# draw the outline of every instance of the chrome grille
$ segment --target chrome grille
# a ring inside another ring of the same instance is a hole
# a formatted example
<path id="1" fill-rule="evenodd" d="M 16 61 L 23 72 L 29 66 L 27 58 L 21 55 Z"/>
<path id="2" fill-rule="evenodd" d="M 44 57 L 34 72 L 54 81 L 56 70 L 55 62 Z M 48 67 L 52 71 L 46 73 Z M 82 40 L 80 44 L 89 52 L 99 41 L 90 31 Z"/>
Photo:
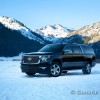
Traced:
<path id="1" fill-rule="evenodd" d="M 39 56 L 36 55 L 32 56 L 34 55 L 30 56 L 31 55 L 27 56 L 24 56 L 23 59 L 23 63 L 26 64 L 35 64 L 39 63 Z"/>

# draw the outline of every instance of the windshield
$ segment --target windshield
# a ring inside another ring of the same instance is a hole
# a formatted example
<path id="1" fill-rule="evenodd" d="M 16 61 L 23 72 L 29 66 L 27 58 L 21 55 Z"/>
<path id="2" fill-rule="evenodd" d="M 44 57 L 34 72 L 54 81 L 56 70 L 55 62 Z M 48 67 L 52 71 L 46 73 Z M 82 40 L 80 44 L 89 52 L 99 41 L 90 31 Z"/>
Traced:
<path id="1" fill-rule="evenodd" d="M 62 51 L 64 47 L 64 45 L 58 44 L 50 44 L 43 47 L 43 48 L 38 51 L 41 52 L 49 52 L 58 53 L 62 52 Z"/>

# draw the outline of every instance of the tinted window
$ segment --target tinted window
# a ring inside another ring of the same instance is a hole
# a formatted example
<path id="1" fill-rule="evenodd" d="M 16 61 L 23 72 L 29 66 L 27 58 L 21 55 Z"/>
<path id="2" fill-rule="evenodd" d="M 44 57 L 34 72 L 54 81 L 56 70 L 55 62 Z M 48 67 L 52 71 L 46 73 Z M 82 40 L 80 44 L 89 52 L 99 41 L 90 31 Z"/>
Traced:
<path id="1" fill-rule="evenodd" d="M 64 47 L 64 45 L 58 44 L 50 44 L 43 47 L 43 48 L 38 51 L 41 52 L 50 52 L 57 53 L 62 52 L 62 51 Z"/>
<path id="2" fill-rule="evenodd" d="M 72 48 L 73 53 L 81 53 L 81 49 L 80 46 L 71 46 Z"/>
<path id="3" fill-rule="evenodd" d="M 83 50 L 84 53 L 94 53 L 93 49 L 91 47 L 87 46 L 81 46 Z"/>
<path id="4" fill-rule="evenodd" d="M 64 51 L 70 51 L 67 53 L 72 53 L 72 50 L 70 46 L 65 46 L 64 49 Z"/>

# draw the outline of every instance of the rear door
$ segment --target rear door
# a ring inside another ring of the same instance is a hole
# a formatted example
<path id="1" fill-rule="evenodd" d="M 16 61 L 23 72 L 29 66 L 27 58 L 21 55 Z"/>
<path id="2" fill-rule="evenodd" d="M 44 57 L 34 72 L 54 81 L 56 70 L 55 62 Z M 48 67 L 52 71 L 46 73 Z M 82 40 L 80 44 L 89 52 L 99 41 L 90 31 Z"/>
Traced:
<path id="1" fill-rule="evenodd" d="M 84 60 L 84 59 L 81 47 L 77 45 L 73 45 L 71 46 L 72 50 L 72 55 L 73 53 L 72 57 L 73 56 L 72 58 L 73 62 L 73 66 L 77 67 L 81 67 L 85 65 Z"/>

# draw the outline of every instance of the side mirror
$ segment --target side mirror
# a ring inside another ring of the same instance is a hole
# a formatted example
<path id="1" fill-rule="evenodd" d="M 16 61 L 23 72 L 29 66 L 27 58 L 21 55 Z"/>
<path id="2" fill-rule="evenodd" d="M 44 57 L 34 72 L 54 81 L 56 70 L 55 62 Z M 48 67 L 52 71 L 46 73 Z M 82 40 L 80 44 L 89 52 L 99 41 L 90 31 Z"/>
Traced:
<path id="1" fill-rule="evenodd" d="M 72 52 L 69 50 L 64 50 L 64 54 L 67 54 Z"/>

